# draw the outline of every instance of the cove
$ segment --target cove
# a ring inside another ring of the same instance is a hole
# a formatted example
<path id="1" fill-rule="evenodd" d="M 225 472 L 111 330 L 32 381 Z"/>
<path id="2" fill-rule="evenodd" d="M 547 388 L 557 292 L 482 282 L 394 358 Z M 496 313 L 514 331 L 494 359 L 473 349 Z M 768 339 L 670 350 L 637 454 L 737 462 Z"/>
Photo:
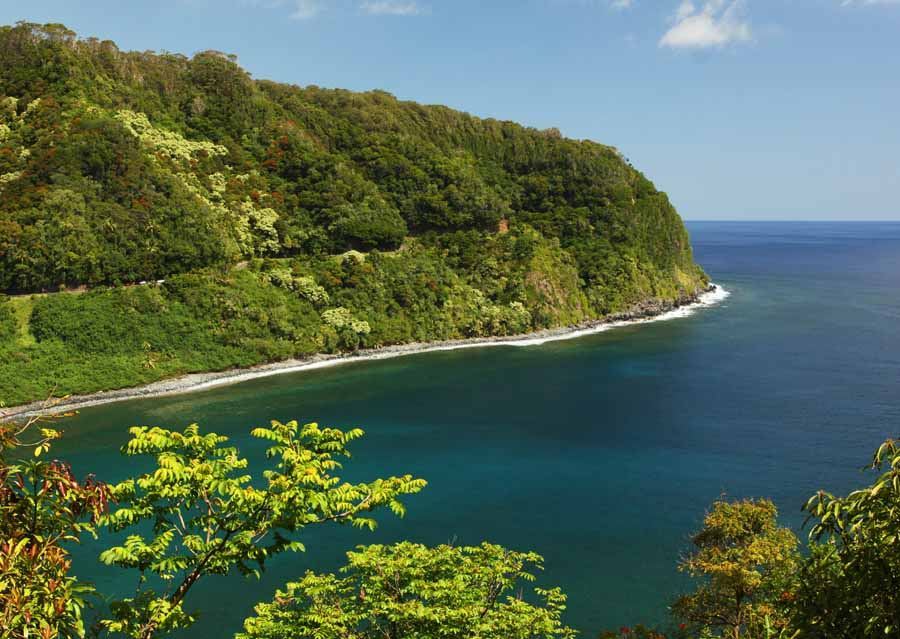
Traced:
<path id="1" fill-rule="evenodd" d="M 278 559 L 259 582 L 234 577 L 209 579 L 191 594 L 188 607 L 202 610 L 201 621 L 186 636 L 216 638 L 234 633 L 255 602 L 270 598 L 274 589 L 308 569 L 334 570 L 353 545 L 408 539 L 429 543 L 475 544 L 484 539 L 513 548 L 541 552 L 547 563 L 539 585 L 560 585 L 570 598 L 567 621 L 590 637 L 603 628 L 664 620 L 666 603 L 686 584 L 674 567 L 709 503 L 719 495 L 772 497 L 780 507 L 783 521 L 800 529 L 800 505 L 820 486 L 839 493 L 863 482 L 860 470 L 881 439 L 898 433 L 900 369 L 900 224 L 691 223 L 696 257 L 713 278 L 733 294 L 723 304 L 686 317 L 530 347 L 499 347 L 428 353 L 261 379 L 186 395 L 131 401 L 90 408 L 63 424 L 67 435 L 54 451 L 79 473 L 92 472 L 110 482 L 143 470 L 118 455 L 130 425 L 183 426 L 193 422 L 229 436 L 253 460 L 261 457 L 262 445 L 250 439 L 249 430 L 272 419 L 295 419 L 366 430 L 343 474 L 350 481 L 408 472 L 428 479 L 429 488 L 409 500 L 406 520 L 383 515 L 375 534 L 330 526 L 303 536 L 309 552 Z M 95 560 L 100 547 L 90 541 L 76 549 L 75 574 L 94 580 L 102 593 L 128 593 L 137 575 L 101 568 Z"/>

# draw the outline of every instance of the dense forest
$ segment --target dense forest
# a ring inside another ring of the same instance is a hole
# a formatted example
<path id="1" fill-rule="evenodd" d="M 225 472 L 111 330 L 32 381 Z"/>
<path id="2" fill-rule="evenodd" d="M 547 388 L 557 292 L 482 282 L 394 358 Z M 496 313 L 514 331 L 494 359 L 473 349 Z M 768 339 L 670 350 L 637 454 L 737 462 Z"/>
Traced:
<path id="1" fill-rule="evenodd" d="M 195 55 L 120 51 L 113 42 L 78 37 L 63 25 L 20 24 L 0 28 L 0 293 L 0 398 L 9 405 L 65 393 L 129 386 L 187 372 L 223 369 L 324 352 L 340 352 L 399 343 L 520 333 L 603 318 L 647 301 L 684 302 L 708 284 L 706 276 L 693 260 L 688 235 L 670 201 L 614 148 L 500 121 L 481 119 L 443 107 L 403 102 L 382 91 L 363 93 L 288 85 L 254 79 L 227 54 L 209 50 Z"/>

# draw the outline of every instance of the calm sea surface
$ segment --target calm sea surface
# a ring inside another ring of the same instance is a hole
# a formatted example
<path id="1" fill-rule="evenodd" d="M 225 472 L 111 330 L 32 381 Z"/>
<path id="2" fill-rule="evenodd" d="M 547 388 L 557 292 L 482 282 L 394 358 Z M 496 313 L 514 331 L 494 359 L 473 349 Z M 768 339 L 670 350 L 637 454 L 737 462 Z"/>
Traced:
<path id="1" fill-rule="evenodd" d="M 664 619 L 666 603 L 686 584 L 674 567 L 709 503 L 719 496 L 768 496 L 776 500 L 786 524 L 802 525 L 801 504 L 819 487 L 842 492 L 868 479 L 859 471 L 877 444 L 900 431 L 900 224 L 690 223 L 697 261 L 733 295 L 722 304 L 687 318 L 621 329 L 574 340 L 527 347 L 502 347 L 433 353 L 270 378 L 178 397 L 133 401 L 87 409 L 68 424 L 66 439 L 55 449 L 81 472 L 93 471 L 112 482 L 142 469 L 118 454 L 130 424 L 182 427 L 191 422 L 230 436 L 246 455 L 258 460 L 262 448 L 247 432 L 271 419 L 295 419 L 367 430 L 343 476 L 356 481 L 409 471 L 430 481 L 426 491 L 407 500 L 409 511 L 404 521 L 385 514 L 375 534 L 331 526 L 304 535 L 308 553 L 277 559 L 261 581 L 213 577 L 195 589 L 188 601 L 204 615 L 189 637 L 230 637 L 257 600 L 270 598 L 275 588 L 309 568 L 332 570 L 341 564 L 344 552 L 357 544 L 408 539 L 429 543 L 475 544 L 484 539 L 518 549 L 534 549 L 547 559 L 540 585 L 560 585 L 571 596 L 567 621 L 590 637 L 603 628 Z M 76 549 L 77 574 L 94 579 L 101 591 L 128 593 L 137 576 L 99 567 L 96 543 Z"/>

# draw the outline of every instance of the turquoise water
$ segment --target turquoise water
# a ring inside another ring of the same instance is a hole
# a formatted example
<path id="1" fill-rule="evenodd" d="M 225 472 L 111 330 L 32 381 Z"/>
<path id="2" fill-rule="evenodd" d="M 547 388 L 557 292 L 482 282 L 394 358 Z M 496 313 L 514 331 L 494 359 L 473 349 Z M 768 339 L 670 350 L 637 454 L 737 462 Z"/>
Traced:
<path id="1" fill-rule="evenodd" d="M 408 500 L 409 516 L 401 521 L 385 515 L 376 534 L 333 527 L 305 535 L 308 554 L 279 558 L 260 582 L 213 577 L 196 588 L 188 602 L 205 613 L 189 637 L 229 637 L 256 602 L 308 568 L 334 569 L 352 545 L 408 538 L 423 542 L 473 544 L 484 539 L 518 549 L 535 549 L 547 558 L 541 585 L 561 585 L 570 596 L 569 622 L 590 637 L 603 628 L 664 619 L 666 604 L 685 584 L 674 567 L 705 507 L 719 495 L 772 497 L 780 507 L 786 524 L 801 525 L 800 506 L 818 487 L 843 491 L 865 480 L 859 470 L 882 438 L 897 434 L 900 414 L 900 224 L 697 223 L 690 226 L 698 261 L 733 294 L 723 304 L 682 319 L 625 328 L 574 340 L 529 347 L 501 347 L 432 353 L 270 378 L 178 397 L 133 401 L 87 409 L 67 426 L 67 437 L 56 450 L 81 472 L 94 471 L 111 482 L 140 470 L 117 454 L 130 424 L 182 427 L 192 421 L 230 436 L 251 457 L 258 458 L 262 448 L 247 436 L 249 429 L 270 419 L 315 421 L 341 427 L 361 426 L 367 431 L 344 475 L 354 481 L 407 471 L 429 479 L 427 491 Z M 77 551 L 76 570 L 107 592 L 133 589 L 136 576 L 103 569 L 94 561 L 99 547 L 88 543 Z"/>

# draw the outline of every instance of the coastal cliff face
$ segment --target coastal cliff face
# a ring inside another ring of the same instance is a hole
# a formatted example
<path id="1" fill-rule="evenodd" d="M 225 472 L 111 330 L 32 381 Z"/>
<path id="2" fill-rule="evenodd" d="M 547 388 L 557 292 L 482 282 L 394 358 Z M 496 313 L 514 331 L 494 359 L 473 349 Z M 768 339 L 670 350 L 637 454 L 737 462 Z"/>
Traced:
<path id="1" fill-rule="evenodd" d="M 638 307 L 664 306 L 691 298 L 709 284 L 693 259 L 687 232 L 667 197 L 611 147 L 433 106 L 399 101 L 384 92 L 355 93 L 254 80 L 227 55 L 210 51 L 193 56 L 121 52 L 111 42 L 80 38 L 60 25 L 0 27 L 0 257 L 0 290 L 16 296 L 0 302 L 0 400 L 14 404 L 56 393 L 85 392 L 139 384 L 182 373 L 251 365 L 293 357 L 412 342 L 516 334 L 592 321 Z M 50 292 L 65 289 L 89 289 L 78 294 Z"/>

